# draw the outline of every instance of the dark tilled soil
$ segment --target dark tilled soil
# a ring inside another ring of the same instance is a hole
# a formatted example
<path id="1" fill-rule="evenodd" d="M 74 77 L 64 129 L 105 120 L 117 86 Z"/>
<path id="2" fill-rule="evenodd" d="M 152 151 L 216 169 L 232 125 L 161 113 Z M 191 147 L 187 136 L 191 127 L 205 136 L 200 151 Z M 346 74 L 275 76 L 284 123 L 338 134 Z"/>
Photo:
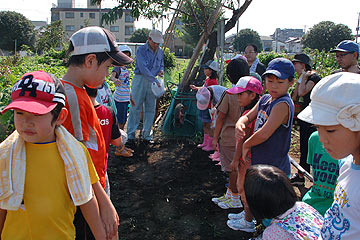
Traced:
<path id="1" fill-rule="evenodd" d="M 146 147 L 142 142 L 136 145 L 134 157 L 130 158 L 116 157 L 113 153 L 114 149 L 111 148 L 108 171 L 111 187 L 111 199 L 120 217 L 119 238 L 125 240 L 136 239 L 183 240 L 198 239 L 246 239 L 258 235 L 239 231 L 235 231 L 227 227 L 226 222 L 228 213 L 241 211 L 240 209 L 232 210 L 224 210 L 211 202 L 211 198 L 221 196 L 225 191 L 226 176 L 220 171 L 220 166 L 216 166 L 208 157 L 209 153 L 196 148 L 196 144 L 190 139 L 177 139 L 157 138 L 155 144 Z M 261 224 L 257 229 L 261 232 Z"/>

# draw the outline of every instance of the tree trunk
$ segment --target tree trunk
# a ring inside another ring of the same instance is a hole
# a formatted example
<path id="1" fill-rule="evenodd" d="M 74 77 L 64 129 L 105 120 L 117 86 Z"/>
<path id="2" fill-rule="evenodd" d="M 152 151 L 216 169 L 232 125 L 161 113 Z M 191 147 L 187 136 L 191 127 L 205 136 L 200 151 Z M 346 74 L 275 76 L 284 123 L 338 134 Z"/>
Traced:
<path id="1" fill-rule="evenodd" d="M 195 48 L 194 53 L 190 61 L 192 61 L 192 65 L 189 64 L 186 70 L 186 75 L 184 74 L 180 87 L 181 90 L 188 90 L 190 82 L 198 86 L 202 85 L 205 79 L 205 76 L 201 68 L 197 67 L 194 68 L 190 75 L 190 72 L 200 54 L 201 48 L 203 44 L 206 40 L 200 45 L 200 48 L 198 49 Z M 205 63 L 209 60 L 213 60 L 216 50 L 217 46 L 217 31 L 213 30 L 208 38 L 209 40 L 208 47 L 200 64 L 200 66 Z M 225 33 L 232 29 L 236 24 L 241 15 L 245 12 L 249 5 L 251 4 L 252 0 L 246 0 L 242 6 L 238 9 L 234 10 L 231 18 L 226 22 L 224 31 Z M 195 56 L 195 50 L 199 50 L 198 51 Z M 200 38 L 198 45 L 201 40 Z"/>
<path id="2" fill-rule="evenodd" d="M 192 69 L 195 64 L 196 61 L 200 54 L 203 45 L 212 31 L 221 8 L 221 4 L 219 1 L 215 9 L 212 14 L 209 18 L 206 27 L 203 32 L 200 39 L 197 44 L 193 52 L 192 56 L 185 72 L 181 81 L 180 87 L 180 91 L 186 90 L 184 89 L 187 88 L 189 84 L 189 76 Z"/>

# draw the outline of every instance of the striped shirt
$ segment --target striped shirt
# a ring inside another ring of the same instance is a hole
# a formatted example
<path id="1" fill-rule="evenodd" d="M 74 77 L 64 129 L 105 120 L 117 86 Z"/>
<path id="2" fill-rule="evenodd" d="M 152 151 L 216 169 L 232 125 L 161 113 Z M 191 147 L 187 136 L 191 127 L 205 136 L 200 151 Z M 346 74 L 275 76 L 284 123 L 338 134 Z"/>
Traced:
<path id="1" fill-rule="evenodd" d="M 125 67 L 114 67 L 113 72 L 117 73 L 115 77 L 119 80 L 114 81 L 115 87 L 115 91 L 113 96 L 115 101 L 120 102 L 129 102 L 130 100 L 130 89 L 129 72 L 127 68 Z"/>

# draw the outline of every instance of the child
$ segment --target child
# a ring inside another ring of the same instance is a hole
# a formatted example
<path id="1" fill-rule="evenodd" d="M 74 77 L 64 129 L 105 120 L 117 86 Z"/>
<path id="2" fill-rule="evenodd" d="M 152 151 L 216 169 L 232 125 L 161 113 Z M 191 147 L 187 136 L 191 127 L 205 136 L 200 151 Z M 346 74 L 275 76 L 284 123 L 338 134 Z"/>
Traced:
<path id="1" fill-rule="evenodd" d="M 334 195 L 334 201 L 329 209 L 325 212 L 324 223 L 321 230 L 322 239 L 358 239 L 360 235 L 360 227 L 359 223 L 360 219 L 360 187 L 359 183 L 360 177 L 360 94 L 360 75 L 353 73 L 344 73 L 333 74 L 321 80 L 314 88 L 312 92 L 310 105 L 297 116 L 302 120 L 315 125 L 318 129 L 319 139 L 328 153 L 335 159 L 341 159 L 339 162 L 340 171 Z"/>
<path id="2" fill-rule="evenodd" d="M 257 220 L 268 219 L 272 219 L 270 225 L 264 230 L 262 238 L 264 240 L 277 239 L 275 240 L 318 239 L 320 235 L 320 230 L 323 222 L 323 218 L 316 210 L 306 203 L 301 202 L 297 202 L 297 196 L 291 184 L 287 175 L 281 170 L 273 166 L 259 164 L 251 166 L 246 172 L 244 186 L 245 194 L 247 202 L 251 211 Z"/>
<path id="3" fill-rule="evenodd" d="M 224 148 L 220 142 L 220 156 L 222 168 L 228 172 L 230 172 L 229 177 L 229 186 L 227 192 L 230 195 L 230 199 L 223 201 L 219 202 L 218 206 L 224 209 L 237 207 L 241 207 L 242 205 L 240 201 L 240 193 L 238 190 L 237 183 L 239 162 L 241 155 L 242 146 L 242 142 L 238 141 L 236 144 L 235 149 L 229 149 L 232 153 L 233 156 L 232 159 L 227 158 L 227 155 L 223 153 L 227 151 Z M 227 94 L 234 95 L 237 97 L 238 105 L 233 105 L 239 109 L 243 109 L 247 112 L 258 102 L 260 94 L 262 93 L 263 89 L 260 81 L 253 77 L 247 76 L 241 78 L 235 86 L 227 91 Z M 227 118 L 231 116 L 231 112 L 234 112 L 232 107 L 230 107 L 226 115 L 222 112 L 219 106 L 220 111 L 219 116 L 223 116 L 217 124 L 218 125 L 225 127 L 226 125 Z M 248 129 L 248 136 L 252 133 L 251 125 Z M 230 138 L 224 133 L 222 133 L 221 140 L 226 137 Z M 232 121 L 233 127 L 238 118 L 236 118 Z M 232 135 L 234 135 L 234 128 L 231 131 Z M 221 130 L 225 132 L 225 129 Z M 219 132 L 217 130 L 215 133 Z"/>
<path id="4" fill-rule="evenodd" d="M 135 103 L 132 98 L 130 91 L 129 71 L 126 66 L 118 66 L 114 67 L 111 76 L 111 80 L 114 82 L 115 86 L 114 98 L 117 111 L 117 117 L 119 128 L 123 130 L 127 120 L 128 106 L 130 101 L 133 107 Z M 121 45 L 119 48 L 123 53 L 129 57 L 131 57 L 132 52 L 130 48 L 126 45 Z"/>
<path id="5" fill-rule="evenodd" d="M 65 106 L 69 111 L 69 116 L 63 124 L 68 131 L 74 135 L 76 139 L 84 143 L 90 154 L 100 180 L 101 185 L 94 185 L 94 191 L 99 203 L 102 219 L 105 225 L 108 236 L 113 236 L 117 233 L 118 217 L 116 211 L 104 190 L 105 186 L 106 166 L 106 149 L 104 139 L 98 119 L 94 108 L 84 88 L 85 83 L 88 87 L 96 88 L 102 85 L 109 72 L 109 67 L 113 65 L 125 65 L 131 63 L 132 59 L 123 54 L 114 43 L 116 38 L 107 30 L 99 27 L 86 27 L 76 32 L 71 36 L 69 50 L 71 56 L 68 62 L 68 69 L 61 82 L 64 84 L 67 100 Z M 84 227 L 82 219 L 76 215 L 75 220 L 75 225 L 77 228 L 77 238 L 82 239 L 86 238 L 81 234 L 88 234 L 84 232 Z"/>
<path id="6" fill-rule="evenodd" d="M 277 58 L 269 62 L 267 70 L 264 74 L 265 80 L 265 84 L 269 93 L 261 97 L 258 103 L 244 116 L 240 118 L 236 125 L 236 137 L 240 139 L 244 138 L 246 134 L 245 130 L 247 125 L 256 119 L 254 134 L 244 141 L 242 149 L 242 159 L 251 163 L 251 165 L 262 164 L 266 164 L 278 167 L 290 177 L 290 163 L 288 153 L 290 146 L 292 125 L 294 110 L 294 105 L 288 93 L 288 89 L 293 85 L 294 71 L 294 66 L 290 60 L 283 58 Z M 237 230 L 241 230 L 251 232 L 255 232 L 254 225 L 251 221 L 241 220 L 228 222 L 229 227 Z M 245 208 L 245 215 L 251 216 L 251 214 L 247 213 Z M 251 151 L 251 159 L 247 156 Z M 247 218 L 252 220 L 252 217 Z"/>
<path id="7" fill-rule="evenodd" d="M 91 185 L 99 181 L 87 149 L 80 143 L 61 125 L 67 115 L 67 111 L 64 107 L 65 101 L 65 91 L 59 80 L 42 71 L 36 71 L 25 74 L 13 87 L 11 97 L 12 101 L 1 113 L 5 112 L 10 109 L 14 110 L 14 119 L 15 131 L 5 140 L 1 144 L 0 169 L 1 173 L 0 180 L 0 229 L 1 239 L 75 239 L 75 229 L 73 222 L 76 206 L 79 206 L 96 239 L 105 239 L 106 237 L 96 200 L 92 192 Z"/>
<path id="8" fill-rule="evenodd" d="M 241 207 L 240 196 L 236 187 L 236 180 L 237 172 L 231 168 L 231 163 L 234 158 L 236 143 L 234 132 L 236 122 L 240 117 L 244 110 L 244 106 L 239 105 L 238 99 L 238 95 L 225 94 L 221 100 L 218 103 L 216 107 L 218 111 L 213 142 L 212 141 L 213 147 L 219 145 L 221 167 L 223 171 L 230 173 L 229 184 L 225 195 L 221 197 L 212 198 L 212 201 L 220 207 L 224 209 Z M 228 65 L 226 71 L 228 77 L 232 83 L 236 83 L 243 87 L 245 86 L 250 78 L 239 78 L 246 74 L 249 74 L 249 69 L 247 63 L 242 59 L 234 59 Z M 231 92 L 235 91 L 235 87 Z"/>
<path id="9" fill-rule="evenodd" d="M 312 175 L 314 180 L 313 185 L 309 191 L 303 197 L 302 201 L 310 205 L 317 210 L 320 214 L 324 215 L 327 209 L 332 205 L 334 193 L 338 176 L 339 176 L 339 168 L 338 161 L 332 158 L 326 151 L 323 147 L 321 141 L 320 143 L 318 132 L 316 131 L 310 136 L 308 146 L 308 156 L 307 163 L 312 166 Z"/>
<path id="10" fill-rule="evenodd" d="M 207 108 L 201 107 L 200 111 L 199 112 L 199 116 L 203 124 L 204 137 L 203 142 L 196 147 L 201 148 L 205 151 L 210 151 L 214 150 L 212 146 L 212 135 L 210 128 L 211 123 L 211 119 L 209 111 L 209 105 Z M 218 73 L 219 69 L 218 62 L 209 60 L 209 61 L 201 67 L 204 68 L 204 73 L 207 77 L 203 86 L 201 87 L 197 87 L 194 85 L 190 85 L 190 88 L 197 91 L 203 87 L 208 87 L 212 85 L 218 85 L 217 79 L 218 77 L 217 71 Z"/>
<path id="11" fill-rule="evenodd" d="M 94 107 L 98 117 L 101 127 L 105 142 L 106 150 L 106 166 L 108 162 L 108 156 L 110 144 L 117 146 L 124 145 L 122 144 L 121 135 L 119 129 L 117 125 L 116 116 L 114 111 L 111 107 L 99 104 L 96 100 L 98 89 L 96 88 L 90 88 L 85 85 L 86 91 Z M 106 170 L 106 178 L 105 191 L 110 198 L 110 191 L 108 175 Z M 129 157 L 133 155 L 129 151 Z"/>

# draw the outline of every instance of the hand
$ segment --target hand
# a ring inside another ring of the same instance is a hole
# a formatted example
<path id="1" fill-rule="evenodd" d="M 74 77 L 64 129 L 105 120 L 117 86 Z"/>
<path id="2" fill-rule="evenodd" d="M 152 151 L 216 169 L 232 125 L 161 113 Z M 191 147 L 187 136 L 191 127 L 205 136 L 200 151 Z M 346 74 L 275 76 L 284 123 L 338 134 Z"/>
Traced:
<path id="1" fill-rule="evenodd" d="M 312 73 L 311 71 L 306 71 L 306 72 L 303 76 L 303 78 L 308 79 L 308 76 L 309 78 Z"/>
<path id="2" fill-rule="evenodd" d="M 164 71 L 162 69 L 158 74 L 158 76 L 163 77 L 164 75 Z"/>
<path id="3" fill-rule="evenodd" d="M 246 125 L 243 123 L 239 121 L 236 123 L 235 130 L 235 137 L 238 139 L 243 139 L 246 135 L 245 128 L 246 130 Z"/>
<path id="4" fill-rule="evenodd" d="M 130 97 L 130 102 L 132 107 L 135 107 L 136 105 L 135 101 L 131 98 Z"/>
<path id="5" fill-rule="evenodd" d="M 159 88 L 161 87 L 161 85 L 159 81 L 156 82 L 156 83 Z"/>
<path id="6" fill-rule="evenodd" d="M 197 87 L 195 85 L 192 84 L 188 86 L 193 90 L 197 90 Z"/>
<path id="7" fill-rule="evenodd" d="M 113 205 L 112 204 L 107 207 L 108 208 L 103 208 L 101 212 L 100 211 L 102 221 L 106 232 L 107 238 L 108 239 L 112 239 L 115 235 L 116 237 L 118 227 L 119 225 L 119 218 L 117 213 Z"/>
<path id="8" fill-rule="evenodd" d="M 243 145 L 242 154 L 242 162 L 243 160 L 245 164 L 249 164 L 247 163 L 251 162 L 251 160 L 249 156 L 249 155 L 251 148 L 247 146 L 246 141 Z"/>

